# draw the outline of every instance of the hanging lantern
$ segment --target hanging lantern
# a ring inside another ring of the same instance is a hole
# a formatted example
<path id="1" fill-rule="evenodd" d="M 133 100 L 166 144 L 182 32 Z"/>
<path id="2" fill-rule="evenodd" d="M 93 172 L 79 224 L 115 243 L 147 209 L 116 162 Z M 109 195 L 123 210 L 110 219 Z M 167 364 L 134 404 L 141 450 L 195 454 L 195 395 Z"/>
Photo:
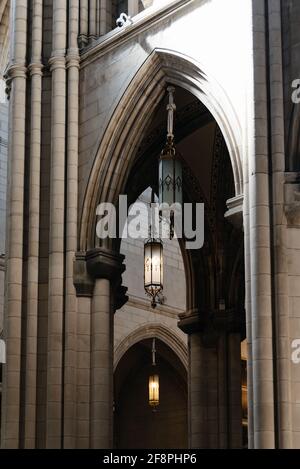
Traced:
<path id="1" fill-rule="evenodd" d="M 175 88 L 169 86 L 167 90 L 169 94 L 169 102 L 167 106 L 168 116 L 168 127 L 167 142 L 161 153 L 159 164 L 159 200 L 160 204 L 166 203 L 171 206 L 176 203 L 182 204 L 182 183 L 183 179 L 182 174 L 182 170 L 181 157 L 176 151 L 174 143 L 174 113 L 176 110 L 176 106 L 174 102 L 174 96 Z"/>
<path id="2" fill-rule="evenodd" d="M 154 408 L 156 408 L 159 404 L 159 377 L 156 373 L 155 375 L 151 375 L 149 378 L 149 405 Z"/>
<path id="3" fill-rule="evenodd" d="M 163 289 L 163 247 L 162 243 L 160 239 L 151 238 L 146 241 L 144 248 L 144 287 L 147 294 L 149 296 L 153 299 L 151 305 L 154 309 L 156 306 L 156 299 L 158 295 Z"/>
<path id="4" fill-rule="evenodd" d="M 149 404 L 154 410 L 159 404 L 159 377 L 157 373 L 153 374 L 149 377 Z M 156 346 L 155 348 L 156 343 L 155 338 L 153 338 L 152 343 L 152 366 L 155 367 L 156 365 Z"/>

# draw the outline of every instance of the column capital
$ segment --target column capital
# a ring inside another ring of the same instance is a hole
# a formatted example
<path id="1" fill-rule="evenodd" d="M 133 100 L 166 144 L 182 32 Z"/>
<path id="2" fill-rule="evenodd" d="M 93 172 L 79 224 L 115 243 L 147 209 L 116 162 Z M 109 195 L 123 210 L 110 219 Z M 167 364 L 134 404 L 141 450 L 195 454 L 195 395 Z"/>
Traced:
<path id="1" fill-rule="evenodd" d="M 74 49 L 68 49 L 66 59 L 66 65 L 67 69 L 71 67 L 75 67 L 79 69 L 80 59 L 79 51 L 76 47 L 76 49 L 72 48 Z"/>
<path id="2" fill-rule="evenodd" d="M 27 78 L 27 68 L 24 63 L 16 63 L 12 62 L 8 67 L 5 73 L 4 78 L 6 83 L 6 87 L 5 91 L 7 96 L 8 101 L 10 99 L 10 95 L 12 86 L 12 81 L 16 78 L 23 78 L 25 81 Z"/>
<path id="3" fill-rule="evenodd" d="M 103 278 L 110 280 L 113 289 L 115 309 L 121 308 L 126 302 L 128 298 L 126 295 L 127 289 L 126 287 L 122 286 L 122 274 L 125 270 L 125 266 L 123 263 L 125 256 L 105 248 L 96 248 L 86 252 L 78 252 L 75 257 L 74 264 L 74 284 L 78 297 L 92 297 L 93 295 L 95 280 Z"/>
<path id="4" fill-rule="evenodd" d="M 239 332 L 243 335 L 245 335 L 245 313 L 244 309 L 232 308 L 231 309 L 221 310 L 201 311 L 195 310 L 191 312 L 187 312 L 179 315 L 179 320 L 178 327 L 184 332 L 189 335 L 200 332 L 203 337 L 203 343 L 211 344 L 218 336 L 222 332 Z"/>
<path id="5" fill-rule="evenodd" d="M 33 59 L 32 63 L 29 64 L 28 69 L 30 76 L 36 75 L 43 76 L 43 72 L 42 74 L 43 68 L 44 68 L 42 63 L 38 61 L 34 61 Z"/>
<path id="6" fill-rule="evenodd" d="M 119 277 L 125 270 L 125 266 L 123 263 L 125 256 L 111 250 L 104 248 L 96 248 L 91 250 L 86 253 L 87 269 L 89 274 L 94 278 L 105 278 L 110 280 L 114 280 Z"/>
<path id="7" fill-rule="evenodd" d="M 26 80 L 27 74 L 27 68 L 25 64 L 26 63 L 11 63 L 8 67 L 6 71 L 5 76 L 6 80 L 9 81 L 17 77 L 25 78 Z"/>
<path id="8" fill-rule="evenodd" d="M 60 51 L 56 51 L 58 52 L 53 52 L 53 53 L 48 62 L 50 67 L 50 71 L 52 71 L 58 69 L 65 69 L 66 67 L 66 58 L 64 53 Z"/>

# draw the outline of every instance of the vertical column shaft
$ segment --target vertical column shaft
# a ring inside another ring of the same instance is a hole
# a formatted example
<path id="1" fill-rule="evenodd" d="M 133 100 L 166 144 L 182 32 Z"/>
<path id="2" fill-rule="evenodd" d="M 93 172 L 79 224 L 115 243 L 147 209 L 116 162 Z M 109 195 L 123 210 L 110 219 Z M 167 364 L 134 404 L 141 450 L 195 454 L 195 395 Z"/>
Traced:
<path id="1" fill-rule="evenodd" d="M 282 216 L 284 209 L 284 193 L 283 189 L 285 177 L 284 127 L 284 110 L 283 81 L 282 72 L 283 68 L 282 57 L 281 4 L 280 0 L 273 0 L 269 3 L 268 14 L 270 47 L 269 53 L 270 81 L 270 114 L 271 138 L 272 162 L 273 173 L 272 177 L 274 205 L 273 210 L 273 216 L 274 232 L 272 241 L 274 253 L 274 279 L 276 294 L 276 339 L 277 363 L 278 425 L 278 443 L 280 448 L 288 449 L 292 447 L 292 420 L 291 397 L 291 368 L 289 334 L 289 299 L 288 276 L 287 233 L 286 223 Z"/>
<path id="2" fill-rule="evenodd" d="M 80 0 L 80 24 L 79 39 L 80 47 L 84 47 L 88 42 L 89 22 L 89 1 L 87 0 Z"/>
<path id="3" fill-rule="evenodd" d="M 66 66 L 65 62 L 67 15 L 67 0 L 53 0 L 53 51 L 50 60 L 52 79 L 51 163 L 50 176 L 50 227 L 49 260 L 48 331 L 47 393 L 47 427 L 46 444 L 47 448 L 60 448 L 62 435 L 62 384 L 63 338 L 64 293 L 64 234 L 65 212 L 65 143 L 66 105 Z"/>
<path id="4" fill-rule="evenodd" d="M 206 425 L 207 417 L 207 406 L 206 383 L 206 374 L 205 351 L 201 343 L 200 334 L 194 333 L 189 337 L 190 347 L 189 392 L 189 431 L 190 435 L 189 439 L 191 448 L 207 448 L 208 442 L 208 438 Z"/>
<path id="5" fill-rule="evenodd" d="M 78 124 L 79 102 L 79 55 L 77 45 L 79 13 L 79 0 L 69 0 L 69 46 L 67 58 L 68 96 L 67 123 L 67 184 L 66 241 L 66 268 L 65 339 L 65 356 L 64 405 L 65 409 L 64 414 L 64 447 L 71 448 L 76 448 L 76 389 L 77 367 L 77 302 L 76 293 L 73 282 L 73 263 L 77 246 L 77 210 L 78 188 Z"/>
<path id="6" fill-rule="evenodd" d="M 262 40 L 258 45 L 253 57 L 259 57 L 259 62 L 254 61 L 254 80 L 259 81 L 254 88 L 253 116 L 255 115 L 253 131 L 253 146 L 250 150 L 249 157 L 249 204 L 250 214 L 249 221 L 251 264 L 251 304 L 253 384 L 254 447 L 258 449 L 274 448 L 275 444 L 274 407 L 273 342 L 272 297 L 271 278 L 270 229 L 270 209 L 268 163 L 268 149 L 267 138 L 261 140 L 257 137 L 268 134 L 266 110 L 254 105 L 259 101 L 267 103 L 267 91 L 265 83 L 260 84 L 261 73 L 266 71 L 266 63 L 262 64 L 260 59 L 265 53 L 265 45 Z M 257 0 L 253 3 L 254 25 L 256 20 L 265 17 L 264 3 Z M 266 28 L 262 27 L 262 31 L 264 34 Z"/>
<path id="7" fill-rule="evenodd" d="M 94 295 L 92 302 L 91 343 L 91 438 L 91 448 L 112 448 L 113 395 L 113 336 L 112 319 L 110 299 L 110 281 L 106 279 L 97 279 L 95 283 Z"/>
<path id="8" fill-rule="evenodd" d="M 244 167 L 244 171 L 246 175 L 244 195 L 244 207 L 243 214 L 245 238 L 245 245 L 244 249 L 245 253 L 245 297 L 246 319 L 247 350 L 247 385 L 248 407 L 248 449 L 254 449 L 254 433 L 253 410 L 253 378 L 252 355 L 252 322 L 251 299 L 251 272 L 250 239 L 249 216 L 249 194 L 248 171 L 248 164 L 245 160 Z"/>
<path id="9" fill-rule="evenodd" d="M 5 315 L 4 334 L 7 346 L 7 362 L 4 368 L 3 387 L 2 426 L 1 431 L 3 448 L 17 448 L 19 444 L 20 404 L 21 343 L 22 290 L 23 248 L 23 224 L 24 190 L 25 138 L 26 103 L 26 67 L 27 27 L 27 0 L 15 0 L 12 4 L 12 19 L 11 64 L 8 71 L 8 75 L 11 82 L 10 113 L 10 129 L 8 163 L 8 206 L 6 235 L 7 245 Z"/>
<path id="10" fill-rule="evenodd" d="M 88 449 L 90 446 L 90 404 L 91 360 L 91 340 L 90 336 L 91 332 L 91 298 L 82 297 L 78 299 L 78 326 L 77 331 L 78 335 L 77 360 L 78 364 L 77 369 L 77 387 L 76 391 L 77 399 L 76 427 L 77 429 L 76 433 L 77 437 L 76 442 L 76 447 L 80 449 Z"/>
<path id="11" fill-rule="evenodd" d="M 97 0 L 90 0 L 89 3 L 89 36 L 90 40 L 92 40 L 96 38 L 97 34 Z"/>
<path id="12" fill-rule="evenodd" d="M 108 0 L 98 0 L 99 4 L 99 12 L 98 25 L 99 23 L 98 33 L 100 36 L 105 34 L 111 30 L 112 24 L 112 2 Z"/>
<path id="13" fill-rule="evenodd" d="M 29 205 L 28 261 L 27 317 L 26 360 L 25 403 L 25 439 L 24 444 L 25 448 L 34 448 L 36 439 L 36 418 L 37 352 L 38 307 L 39 257 L 39 228 L 40 206 L 40 169 L 41 147 L 41 108 L 42 86 L 42 62 L 41 64 L 42 42 L 43 0 L 34 0 L 33 4 L 32 21 L 32 56 L 31 63 L 29 67 L 31 78 L 31 123 L 30 162 Z"/>

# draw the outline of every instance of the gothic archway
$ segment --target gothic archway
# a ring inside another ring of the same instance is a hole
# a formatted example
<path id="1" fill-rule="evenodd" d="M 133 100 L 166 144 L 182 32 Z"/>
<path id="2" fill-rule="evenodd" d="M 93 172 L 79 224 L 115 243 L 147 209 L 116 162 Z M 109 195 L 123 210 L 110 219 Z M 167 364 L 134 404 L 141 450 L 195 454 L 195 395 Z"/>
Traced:
<path id="1" fill-rule="evenodd" d="M 137 342 L 128 349 L 117 364 L 114 375 L 114 447 L 123 449 L 134 448 L 188 448 L 188 421 L 187 410 L 188 406 L 187 385 L 187 371 L 181 360 L 165 342 L 156 337 L 156 364 L 154 368 L 151 363 L 151 337 Z M 149 406 L 148 382 L 150 375 L 155 372 L 159 377 L 159 404 L 155 410 Z"/>
<path id="2" fill-rule="evenodd" d="M 243 188 L 242 165 L 240 151 L 242 147 L 239 123 L 221 87 L 203 73 L 198 65 L 180 55 L 167 51 L 156 50 L 148 59 L 127 89 L 112 118 L 98 148 L 84 200 L 81 222 L 80 241 L 80 250 L 90 252 L 93 258 L 93 248 L 104 248 L 104 252 L 119 252 L 120 239 L 98 241 L 95 236 L 96 208 L 100 202 L 117 204 L 119 194 L 128 194 L 135 201 L 131 177 L 136 173 L 141 180 L 146 171 L 144 164 L 147 159 L 147 149 L 139 155 L 138 151 L 143 141 L 149 137 L 149 130 L 163 102 L 166 84 L 170 82 L 197 101 L 202 103 L 210 117 L 209 121 L 202 120 L 200 127 L 211 125 L 209 135 L 211 168 L 208 174 L 211 188 L 209 197 L 206 224 L 206 243 L 203 249 L 190 254 L 182 247 L 188 291 L 187 312 L 180 317 L 180 328 L 190 336 L 189 347 L 189 358 L 191 406 L 189 410 L 190 432 L 190 446 L 213 447 L 240 447 L 242 434 L 241 397 L 241 362 L 240 343 L 244 336 L 243 234 L 240 226 L 234 226 L 224 217 L 227 200 L 236 196 L 242 198 Z M 185 173 L 186 186 L 185 193 L 193 203 L 204 201 L 195 171 L 187 169 Z M 154 171 L 146 186 L 156 186 Z M 210 435 L 205 430 L 208 421 L 211 425 Z M 102 249 L 95 249 L 95 255 L 101 255 Z M 136 190 L 142 191 L 145 187 L 137 186 Z M 96 272 L 100 279 L 102 272 Z M 219 432 L 226 425 L 226 431 Z M 116 305 L 115 297 L 111 304 Z"/>
<path id="3" fill-rule="evenodd" d="M 95 238 L 95 217 L 97 205 L 101 202 L 111 202 L 116 203 L 119 195 L 123 193 L 134 160 L 137 147 L 149 124 L 150 120 L 165 92 L 166 83 L 171 83 L 187 90 L 204 104 L 218 123 L 227 145 L 233 171 L 235 188 L 235 195 L 243 195 L 243 177 L 241 149 L 242 145 L 241 126 L 228 98 L 220 85 L 193 60 L 176 52 L 162 49 L 155 49 L 132 80 L 115 111 L 97 149 L 82 208 L 79 238 L 81 251 L 94 248 L 96 243 Z"/>

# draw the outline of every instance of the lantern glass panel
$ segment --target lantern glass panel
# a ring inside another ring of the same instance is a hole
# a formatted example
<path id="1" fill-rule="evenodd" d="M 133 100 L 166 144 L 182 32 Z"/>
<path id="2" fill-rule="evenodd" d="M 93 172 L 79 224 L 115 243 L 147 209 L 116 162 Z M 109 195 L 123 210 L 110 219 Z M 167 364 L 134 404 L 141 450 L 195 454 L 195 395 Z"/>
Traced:
<path id="1" fill-rule="evenodd" d="M 150 406 L 155 407 L 159 405 L 159 376 L 157 375 L 153 375 L 149 377 L 149 402 Z"/>
<path id="2" fill-rule="evenodd" d="M 182 204 L 182 166 L 181 162 L 178 158 L 174 157 L 175 158 L 161 158 L 159 164 L 159 199 L 160 203 L 166 203 L 170 205 L 177 203 Z"/>
<path id="3" fill-rule="evenodd" d="M 161 289 L 163 285 L 163 248 L 161 242 L 153 240 L 149 240 L 145 245 L 144 263 L 145 271 L 145 288 L 155 289 Z"/>

